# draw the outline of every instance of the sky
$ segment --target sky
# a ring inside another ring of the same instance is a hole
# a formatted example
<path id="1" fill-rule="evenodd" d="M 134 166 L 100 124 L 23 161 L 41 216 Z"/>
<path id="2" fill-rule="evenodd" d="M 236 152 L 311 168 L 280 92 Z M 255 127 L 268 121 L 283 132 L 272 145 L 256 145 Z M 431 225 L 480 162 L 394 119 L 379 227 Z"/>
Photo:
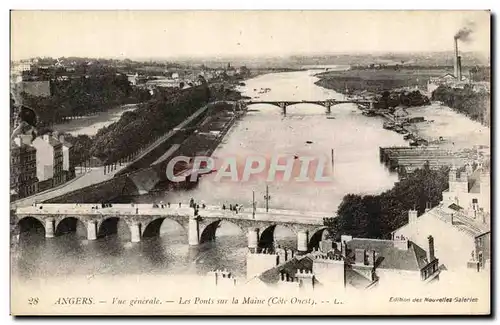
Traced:
<path id="1" fill-rule="evenodd" d="M 131 58 L 182 58 L 241 56 L 284 56 L 298 54 L 401 52 L 427 52 L 453 50 L 453 37 L 461 28 L 467 26 L 473 29 L 469 41 L 460 43 L 460 50 L 490 53 L 490 14 L 485 11 L 11 11 L 11 58 L 15 60 L 42 56 L 59 57 L 65 56 Z"/>

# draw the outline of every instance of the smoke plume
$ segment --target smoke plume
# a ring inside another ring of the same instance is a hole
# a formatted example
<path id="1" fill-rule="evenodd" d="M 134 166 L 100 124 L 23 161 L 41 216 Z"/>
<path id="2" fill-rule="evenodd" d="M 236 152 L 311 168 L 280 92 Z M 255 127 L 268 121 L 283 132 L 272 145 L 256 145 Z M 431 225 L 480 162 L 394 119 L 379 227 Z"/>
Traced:
<path id="1" fill-rule="evenodd" d="M 464 42 L 468 42 L 470 39 L 471 34 L 474 32 L 474 28 L 475 26 L 474 22 L 469 22 L 457 32 L 454 37 L 456 40 L 460 40 Z"/>

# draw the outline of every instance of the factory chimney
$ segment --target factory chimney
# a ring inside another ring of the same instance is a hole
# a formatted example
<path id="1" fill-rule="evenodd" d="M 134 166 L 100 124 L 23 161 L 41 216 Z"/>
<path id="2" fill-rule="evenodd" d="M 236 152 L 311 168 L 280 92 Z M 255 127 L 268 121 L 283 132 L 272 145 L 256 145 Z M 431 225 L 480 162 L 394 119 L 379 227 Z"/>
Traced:
<path id="1" fill-rule="evenodd" d="M 462 69 L 461 60 L 461 56 L 458 56 L 457 59 L 458 72 L 457 76 L 457 80 L 460 81 L 462 80 Z"/>
<path id="2" fill-rule="evenodd" d="M 458 56 L 458 37 L 455 36 L 454 40 L 455 42 L 455 54 L 453 64 L 455 79 L 456 77 L 458 81 L 461 81 L 462 79 L 462 58 L 459 54 Z"/>
<path id="3" fill-rule="evenodd" d="M 458 49 L 458 38 L 456 37 L 454 37 L 454 76 L 458 79 L 456 80 L 461 80 L 461 78 L 459 78 L 459 69 L 460 59 Z"/>

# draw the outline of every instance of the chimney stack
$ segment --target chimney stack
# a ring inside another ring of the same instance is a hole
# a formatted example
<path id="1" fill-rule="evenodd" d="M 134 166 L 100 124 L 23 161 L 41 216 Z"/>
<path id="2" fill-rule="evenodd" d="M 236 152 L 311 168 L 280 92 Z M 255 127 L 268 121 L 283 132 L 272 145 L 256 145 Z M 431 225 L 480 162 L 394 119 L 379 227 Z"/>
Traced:
<path id="1" fill-rule="evenodd" d="M 462 71 L 461 60 L 461 56 L 457 56 L 457 69 L 458 73 L 457 76 L 457 80 L 460 81 L 462 80 Z"/>
<path id="2" fill-rule="evenodd" d="M 428 236 L 428 255 L 428 261 L 431 262 L 435 259 L 434 245 L 434 241 L 432 236 Z"/>
<path id="3" fill-rule="evenodd" d="M 367 253 L 365 249 L 357 248 L 355 250 L 355 263 L 357 264 L 361 264 L 366 265 L 367 259 Z"/>
<path id="4" fill-rule="evenodd" d="M 454 75 L 458 80 L 459 70 L 459 65 L 458 44 L 458 40 L 455 36 L 454 41 Z"/>

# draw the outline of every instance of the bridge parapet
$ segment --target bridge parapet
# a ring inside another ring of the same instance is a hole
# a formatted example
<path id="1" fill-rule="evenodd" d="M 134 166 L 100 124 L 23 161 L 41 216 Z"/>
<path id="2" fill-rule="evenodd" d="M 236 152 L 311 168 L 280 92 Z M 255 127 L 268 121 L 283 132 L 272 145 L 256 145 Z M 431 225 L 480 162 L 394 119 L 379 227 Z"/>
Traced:
<path id="1" fill-rule="evenodd" d="M 119 220 L 125 221 L 129 228 L 132 242 L 139 242 L 143 236 L 158 236 L 163 220 L 168 219 L 175 221 L 188 231 L 189 245 L 195 245 L 207 241 L 215 239 L 215 234 L 220 223 L 226 221 L 234 224 L 242 229 L 242 233 L 249 234 L 249 248 L 256 249 L 265 248 L 274 243 L 274 228 L 279 225 L 291 229 L 297 236 L 299 250 L 303 252 L 311 247 L 311 240 L 324 230 L 323 218 L 331 215 L 330 213 L 312 212 L 273 209 L 268 212 L 263 209 L 256 209 L 255 214 L 251 210 L 235 212 L 215 206 L 208 206 L 199 209 L 196 216 L 193 208 L 183 203 L 169 206 L 164 204 L 154 208 L 152 204 L 113 204 L 109 207 L 102 208 L 102 204 L 43 204 L 26 207 L 21 207 L 16 210 L 16 216 L 19 221 L 27 217 L 35 218 L 45 226 L 46 237 L 53 237 L 58 233 L 59 225 L 70 219 L 74 221 L 74 230 L 76 230 L 76 220 L 81 221 L 86 227 L 89 240 L 94 240 L 101 236 L 117 232 L 117 224 Z"/>
<path id="2" fill-rule="evenodd" d="M 78 215 L 97 216 L 170 216 L 174 215 L 187 217 L 194 216 L 194 209 L 189 207 L 186 203 L 166 205 L 155 207 L 151 204 L 112 204 L 111 207 L 102 207 L 102 204 L 80 204 L 39 204 L 35 206 L 21 207 L 16 209 L 16 215 L 69 215 L 78 216 Z M 245 209 L 235 212 L 228 209 L 224 210 L 220 207 L 211 205 L 199 209 L 199 215 L 204 218 L 217 219 L 224 218 L 224 219 L 247 220 L 287 223 L 293 223 L 315 225 L 319 225 L 323 223 L 323 218 L 331 216 L 333 213 L 325 212 L 309 212 L 296 210 L 270 209 L 268 213 L 264 208 L 256 208 L 255 217 L 250 209 Z"/>

